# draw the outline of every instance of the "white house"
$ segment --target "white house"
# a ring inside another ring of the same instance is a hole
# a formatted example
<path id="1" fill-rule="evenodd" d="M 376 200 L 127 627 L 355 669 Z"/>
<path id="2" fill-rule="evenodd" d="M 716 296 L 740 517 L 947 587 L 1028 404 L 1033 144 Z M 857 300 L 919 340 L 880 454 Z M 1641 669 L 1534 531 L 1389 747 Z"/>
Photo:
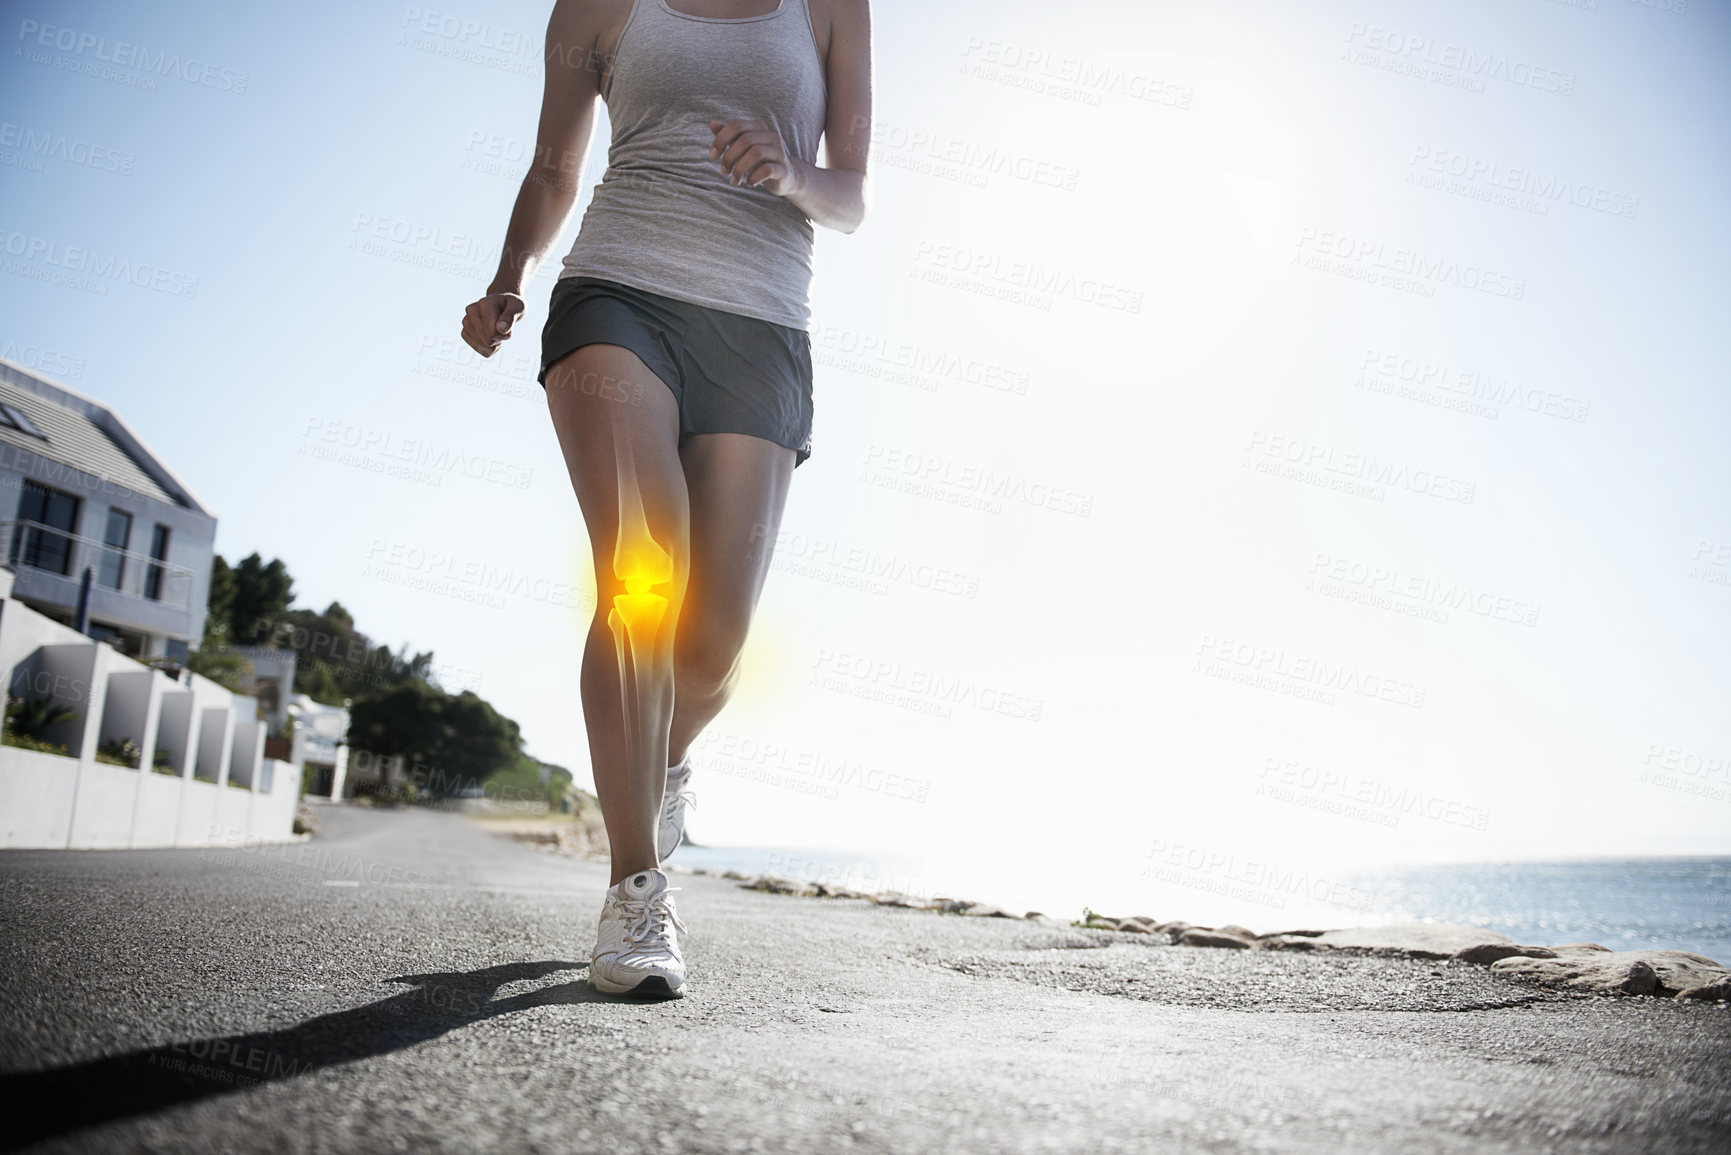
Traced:
<path id="1" fill-rule="evenodd" d="M 110 407 L 0 357 L 0 556 L 16 573 L 11 597 L 56 622 L 73 623 L 84 573 L 90 570 L 89 635 L 139 659 L 164 658 L 181 662 L 203 634 L 217 520 Z"/>

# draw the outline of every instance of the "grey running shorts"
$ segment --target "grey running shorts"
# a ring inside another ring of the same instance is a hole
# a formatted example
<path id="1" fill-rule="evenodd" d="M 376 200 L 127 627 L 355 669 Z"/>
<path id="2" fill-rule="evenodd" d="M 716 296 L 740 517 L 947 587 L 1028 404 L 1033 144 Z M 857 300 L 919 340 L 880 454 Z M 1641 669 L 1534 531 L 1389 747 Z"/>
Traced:
<path id="1" fill-rule="evenodd" d="M 594 343 L 619 345 L 633 352 L 672 391 L 679 408 L 681 441 L 693 434 L 728 432 L 760 437 L 796 451 L 795 467 L 809 458 L 813 416 L 813 373 L 808 332 L 758 319 L 700 306 L 599 278 L 577 276 L 560 278 L 552 290 L 548 317 L 543 331 L 540 382 L 545 389 L 549 367 L 581 346 Z"/>

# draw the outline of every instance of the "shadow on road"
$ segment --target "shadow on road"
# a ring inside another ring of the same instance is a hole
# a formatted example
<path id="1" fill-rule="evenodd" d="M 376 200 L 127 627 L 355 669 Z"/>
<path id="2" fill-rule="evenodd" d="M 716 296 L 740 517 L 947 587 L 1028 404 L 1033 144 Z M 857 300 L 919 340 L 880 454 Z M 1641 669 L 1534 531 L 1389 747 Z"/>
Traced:
<path id="1" fill-rule="evenodd" d="M 384 980 L 409 985 L 410 990 L 368 1005 L 318 1017 L 290 1028 L 174 1043 L 38 1072 L 0 1076 L 0 1100 L 12 1104 L 0 1129 L 0 1149 L 9 1150 L 78 1129 L 164 1109 L 412 1046 L 473 1023 L 535 1007 L 613 1000 L 597 993 L 584 981 L 572 981 L 495 1001 L 493 996 L 501 986 L 586 967 L 580 963 L 545 961 L 502 965 L 473 971 L 410 975 Z"/>

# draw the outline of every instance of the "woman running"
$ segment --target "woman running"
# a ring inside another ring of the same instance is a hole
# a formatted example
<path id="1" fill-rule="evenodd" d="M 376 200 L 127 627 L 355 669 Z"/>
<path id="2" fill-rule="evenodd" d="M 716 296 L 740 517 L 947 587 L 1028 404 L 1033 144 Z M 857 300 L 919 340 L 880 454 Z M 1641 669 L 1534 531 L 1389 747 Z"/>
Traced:
<path id="1" fill-rule="evenodd" d="M 490 357 L 525 310 L 524 289 L 571 214 L 601 98 L 613 128 L 607 165 L 551 296 L 539 377 L 589 536 L 598 595 L 582 658 L 581 693 L 595 783 L 611 847 L 612 870 L 590 968 L 591 984 L 607 994 L 679 995 L 685 976 L 677 914 L 660 863 L 682 840 L 691 743 L 726 703 L 772 553 L 793 470 L 811 454 L 812 372 L 808 332 L 813 223 L 851 233 L 862 221 L 871 107 L 869 0 L 556 0 L 546 38 L 546 81 L 534 161 L 516 198 L 497 277 L 465 314 L 461 332 L 469 346 Z"/>

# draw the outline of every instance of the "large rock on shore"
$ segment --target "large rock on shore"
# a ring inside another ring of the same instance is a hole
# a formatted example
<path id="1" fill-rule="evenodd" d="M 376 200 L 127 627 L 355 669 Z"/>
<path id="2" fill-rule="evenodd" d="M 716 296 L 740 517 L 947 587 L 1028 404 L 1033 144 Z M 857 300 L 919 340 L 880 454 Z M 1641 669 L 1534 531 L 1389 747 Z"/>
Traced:
<path id="1" fill-rule="evenodd" d="M 1184 931 L 1176 939 L 1177 945 L 1233 949 L 1250 949 L 1253 944 L 1251 940 L 1237 935 L 1200 928 L 1193 928 Z"/>
<path id="2" fill-rule="evenodd" d="M 1512 942 L 1507 937 L 1481 928 L 1439 924 L 1412 923 L 1390 926 L 1354 928 L 1327 931 L 1310 939 L 1312 947 L 1299 949 L 1344 950 L 1418 959 L 1441 960 L 1451 958 L 1461 951 L 1488 944 L 1504 944 Z M 1295 944 L 1282 944 L 1289 950 Z"/>
<path id="3" fill-rule="evenodd" d="M 1456 961 L 1485 965 L 1490 965 L 1505 958 L 1518 957 L 1549 959 L 1558 957 L 1556 950 L 1543 947 L 1518 945 L 1508 942 L 1489 942 L 1475 945 L 1457 952 L 1451 957 Z"/>
<path id="4" fill-rule="evenodd" d="M 1552 986 L 1603 993 L 1648 994 L 1669 997 L 1687 991 L 1731 980 L 1731 972 L 1704 956 L 1682 951 L 1613 951 L 1582 948 L 1557 949 L 1555 959 L 1512 957 L 1492 963 L 1491 971 Z"/>

